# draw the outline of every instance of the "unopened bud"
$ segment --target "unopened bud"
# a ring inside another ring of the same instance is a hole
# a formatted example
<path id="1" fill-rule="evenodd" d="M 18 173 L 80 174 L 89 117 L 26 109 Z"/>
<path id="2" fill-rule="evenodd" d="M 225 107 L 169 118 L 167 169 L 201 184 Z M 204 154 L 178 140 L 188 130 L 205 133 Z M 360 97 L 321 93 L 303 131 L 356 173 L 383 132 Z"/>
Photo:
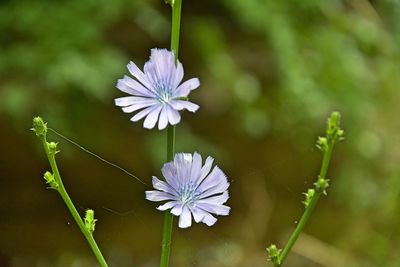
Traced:
<path id="1" fill-rule="evenodd" d="M 326 151 L 328 148 L 328 142 L 326 137 L 318 137 L 317 144 L 316 144 L 318 148 L 322 151 Z"/>
<path id="2" fill-rule="evenodd" d="M 316 188 L 319 192 L 323 192 L 323 194 L 327 195 L 326 190 L 329 186 L 329 181 L 330 180 L 326 179 L 319 178 L 315 184 L 314 184 Z"/>
<path id="3" fill-rule="evenodd" d="M 328 125 L 326 133 L 327 134 L 327 138 L 335 142 L 335 141 L 343 139 L 344 132 L 340 127 L 340 122 L 341 116 L 339 112 L 333 112 L 328 120 Z"/>
<path id="4" fill-rule="evenodd" d="M 54 155 L 58 153 L 59 151 L 57 149 L 57 145 L 59 145 L 55 142 L 48 142 L 47 144 L 49 151 L 50 154 Z"/>
<path id="5" fill-rule="evenodd" d="M 53 189 L 57 190 L 59 186 L 57 182 L 54 177 L 54 175 L 47 171 L 48 172 L 45 172 L 44 176 L 43 176 L 46 182 L 50 187 L 50 189 Z"/>
<path id="6" fill-rule="evenodd" d="M 278 249 L 275 244 L 271 244 L 266 250 L 267 250 L 268 256 L 268 261 L 270 261 L 274 264 L 279 265 L 280 263 L 280 257 L 281 249 Z"/>
<path id="7" fill-rule="evenodd" d="M 307 207 L 308 207 L 311 201 L 311 200 L 315 194 L 315 190 L 311 188 L 312 189 L 308 189 L 306 193 L 302 193 L 305 195 L 305 201 L 304 199 L 303 203 L 307 209 Z"/>
<path id="8" fill-rule="evenodd" d="M 84 220 L 85 226 L 91 233 L 93 233 L 95 229 L 95 226 L 97 219 L 94 218 L 94 210 L 90 209 L 87 209 L 86 212 Z"/>
<path id="9" fill-rule="evenodd" d="M 41 117 L 35 117 L 33 120 L 33 128 L 30 129 L 33 130 L 37 136 L 45 136 L 47 132 L 47 123 L 45 123 Z"/>

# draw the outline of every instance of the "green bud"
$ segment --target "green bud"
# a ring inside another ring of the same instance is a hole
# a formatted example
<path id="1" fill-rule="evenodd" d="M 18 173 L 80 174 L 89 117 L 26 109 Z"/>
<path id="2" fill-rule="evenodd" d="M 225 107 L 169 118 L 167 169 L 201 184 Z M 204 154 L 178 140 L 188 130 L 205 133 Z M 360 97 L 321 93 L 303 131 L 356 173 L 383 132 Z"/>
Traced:
<path id="1" fill-rule="evenodd" d="M 87 209 L 86 212 L 84 220 L 85 226 L 91 233 L 93 233 L 95 229 L 95 226 L 97 219 L 94 218 L 94 210 L 90 209 Z"/>
<path id="2" fill-rule="evenodd" d="M 341 116 L 339 112 L 333 112 L 328 120 L 328 125 L 326 133 L 328 139 L 333 141 L 334 143 L 335 141 L 343 139 L 344 131 L 340 128 L 340 124 Z"/>
<path id="3" fill-rule="evenodd" d="M 326 137 L 318 137 L 317 143 L 316 146 L 322 151 L 326 151 L 328 148 L 328 142 Z"/>
<path id="4" fill-rule="evenodd" d="M 302 193 L 305 195 L 305 201 L 304 199 L 303 204 L 306 206 L 304 207 L 308 207 L 311 201 L 311 200 L 315 194 L 315 190 L 311 188 L 312 189 L 308 189 L 306 193 Z"/>
<path id="5" fill-rule="evenodd" d="M 329 186 L 329 181 L 330 180 L 326 179 L 319 178 L 316 183 L 314 183 L 315 186 L 317 191 L 322 192 L 326 195 L 326 190 Z"/>
<path id="6" fill-rule="evenodd" d="M 45 123 L 41 117 L 35 117 L 33 120 L 33 128 L 30 129 L 33 130 L 37 136 L 46 136 L 47 130 L 47 123 Z"/>
<path id="7" fill-rule="evenodd" d="M 273 264 L 280 265 L 280 259 L 281 249 L 278 249 L 275 244 L 271 244 L 266 250 L 267 250 L 268 256 L 268 261 L 271 261 Z"/>
<path id="8" fill-rule="evenodd" d="M 49 151 L 50 154 L 53 155 L 57 154 L 59 151 L 58 152 L 57 147 L 58 143 L 52 142 L 48 142 L 47 144 Z"/>
<path id="9" fill-rule="evenodd" d="M 46 182 L 50 187 L 48 188 L 58 190 L 59 185 L 58 184 L 54 177 L 54 175 L 47 171 L 48 172 L 45 172 L 44 176 L 43 176 Z"/>

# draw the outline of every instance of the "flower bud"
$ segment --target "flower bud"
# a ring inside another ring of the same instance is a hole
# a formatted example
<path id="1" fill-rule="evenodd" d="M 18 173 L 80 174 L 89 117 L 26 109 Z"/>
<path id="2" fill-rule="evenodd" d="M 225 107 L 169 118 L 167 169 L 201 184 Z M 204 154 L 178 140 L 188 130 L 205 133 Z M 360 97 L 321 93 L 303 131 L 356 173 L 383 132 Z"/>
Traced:
<path id="1" fill-rule="evenodd" d="M 328 120 L 328 125 L 326 133 L 327 134 L 327 138 L 333 141 L 334 142 L 343 138 L 344 132 L 340 127 L 340 122 L 341 116 L 339 112 L 333 112 Z"/>
<path id="2" fill-rule="evenodd" d="M 315 184 L 314 184 L 316 188 L 319 192 L 324 192 L 322 193 L 326 195 L 326 187 L 327 189 L 329 185 L 329 181 L 330 180 L 326 179 L 319 178 Z"/>
<path id="3" fill-rule="evenodd" d="M 94 210 L 90 209 L 87 209 L 86 212 L 84 220 L 85 226 L 91 233 L 93 233 L 95 229 L 95 226 L 97 219 L 94 218 Z"/>
<path id="4" fill-rule="evenodd" d="M 30 129 L 33 130 L 37 136 L 45 136 L 47 132 L 47 123 L 45 123 L 41 117 L 35 117 L 33 120 L 33 128 Z"/>
<path id="5" fill-rule="evenodd" d="M 268 256 L 268 261 L 270 261 L 274 264 L 279 265 L 280 263 L 280 257 L 281 249 L 278 249 L 275 244 L 271 244 L 266 250 L 267 250 Z"/>
<path id="6" fill-rule="evenodd" d="M 317 144 L 316 144 L 318 148 L 322 151 L 326 151 L 328 148 L 328 142 L 326 137 L 318 137 Z"/>
<path id="7" fill-rule="evenodd" d="M 309 189 L 308 189 L 306 193 L 302 193 L 305 195 L 305 201 L 304 199 L 303 203 L 305 206 L 307 208 L 311 201 L 311 200 L 315 194 L 315 190 L 311 188 Z"/>
<path id="8" fill-rule="evenodd" d="M 58 152 L 57 147 L 58 143 L 52 142 L 48 142 L 47 144 L 49 151 L 50 154 L 53 155 L 57 154 L 59 151 Z"/>
<path id="9" fill-rule="evenodd" d="M 59 186 L 53 175 L 53 173 L 52 175 L 49 171 L 45 172 L 44 176 L 43 176 L 46 182 L 50 187 L 50 189 L 54 189 L 57 190 Z"/>

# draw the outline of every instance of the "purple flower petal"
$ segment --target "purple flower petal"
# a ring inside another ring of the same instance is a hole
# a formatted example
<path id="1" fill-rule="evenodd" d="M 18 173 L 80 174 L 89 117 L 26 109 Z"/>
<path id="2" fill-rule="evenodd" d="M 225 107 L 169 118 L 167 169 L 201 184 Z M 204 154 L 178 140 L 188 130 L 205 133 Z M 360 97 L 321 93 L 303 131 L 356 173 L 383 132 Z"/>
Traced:
<path id="1" fill-rule="evenodd" d="M 159 107 L 156 105 L 152 105 L 154 106 L 150 106 L 137 113 L 136 115 L 131 118 L 131 121 L 138 121 L 145 117 L 146 116 L 155 109 Z"/>
<path id="2" fill-rule="evenodd" d="M 204 197 L 208 195 L 213 195 L 209 193 L 207 193 L 207 191 L 212 192 L 216 192 L 212 194 L 221 193 L 226 190 L 229 186 L 229 184 L 225 175 L 222 171 L 217 165 L 212 171 L 203 181 L 199 186 L 198 189 L 201 193 L 202 197 Z"/>
<path id="3" fill-rule="evenodd" d="M 196 152 L 195 152 L 193 156 L 191 168 L 190 172 L 190 176 L 191 180 L 195 183 L 200 177 L 202 165 L 202 159 L 201 155 Z"/>
<path id="4" fill-rule="evenodd" d="M 189 210 L 191 210 L 193 217 L 196 223 L 198 223 L 202 221 L 204 217 L 204 213 L 201 209 L 194 207 L 193 207 Z"/>
<path id="5" fill-rule="evenodd" d="M 183 206 L 180 202 L 174 206 L 171 210 L 171 213 L 176 216 L 180 216 L 182 214 L 183 208 Z"/>
<path id="6" fill-rule="evenodd" d="M 221 205 L 226 202 L 229 198 L 229 196 L 228 191 L 224 191 L 222 194 L 209 197 L 203 197 L 203 195 L 197 203 L 211 203 Z"/>
<path id="7" fill-rule="evenodd" d="M 180 186 L 184 185 L 187 180 L 189 178 L 192 160 L 192 155 L 188 153 L 179 153 L 175 155 L 174 160 L 174 164 L 176 168 L 177 172 L 176 176 L 174 177 L 177 181 L 179 186 Z"/>
<path id="8" fill-rule="evenodd" d="M 206 211 L 210 213 L 213 213 L 217 215 L 224 216 L 229 215 L 230 209 L 230 207 L 223 205 L 212 204 L 204 203 L 199 203 L 198 206 L 201 209 Z"/>
<path id="9" fill-rule="evenodd" d="M 167 113 L 166 106 L 164 106 L 161 111 L 160 114 L 159 120 L 158 123 L 158 129 L 161 130 L 167 127 L 168 123 L 168 117 Z"/>
<path id="10" fill-rule="evenodd" d="M 179 186 L 178 182 L 176 178 L 177 174 L 177 171 L 175 165 L 172 163 L 167 163 L 162 167 L 161 171 L 166 180 L 169 185 L 177 191 L 179 190 Z"/>
<path id="11" fill-rule="evenodd" d="M 156 105 L 155 100 L 151 99 L 147 100 L 149 101 L 143 101 L 140 103 L 136 103 L 129 106 L 123 107 L 122 108 L 123 112 L 128 113 L 130 113 L 150 106 Z"/>
<path id="12" fill-rule="evenodd" d="M 158 179 L 157 177 L 153 176 L 152 179 L 152 184 L 154 188 L 158 190 L 163 191 L 172 195 L 178 196 L 177 195 L 177 193 L 175 189 L 173 188 L 167 183 Z"/>
<path id="13" fill-rule="evenodd" d="M 176 69 L 175 78 L 173 82 L 173 88 L 177 88 L 181 82 L 183 78 L 184 74 L 183 65 L 182 67 L 181 61 L 180 63 L 178 59 Z"/>
<path id="14" fill-rule="evenodd" d="M 191 223 L 192 219 L 190 211 L 188 207 L 186 206 L 184 206 L 181 214 L 179 220 L 179 227 L 182 228 L 187 228 L 191 226 Z"/>
<path id="15" fill-rule="evenodd" d="M 151 99 L 143 97 L 133 96 L 127 96 L 129 97 L 124 97 L 116 98 L 115 101 L 115 105 L 123 107 L 128 106 L 135 104 L 137 104 L 145 102 L 147 103 Z"/>
<path id="16" fill-rule="evenodd" d="M 176 89 L 174 93 L 174 97 L 187 97 L 191 90 L 193 90 L 199 87 L 200 85 L 199 79 L 197 78 L 193 78 L 188 80 L 183 83 Z"/>
<path id="17" fill-rule="evenodd" d="M 171 99 L 170 104 L 175 110 L 181 110 L 185 109 L 191 112 L 193 112 L 197 111 L 199 107 L 198 105 L 193 103 L 189 101 L 179 100 L 172 100 Z"/>
<path id="18" fill-rule="evenodd" d="M 203 210 L 199 208 L 193 208 L 192 211 L 192 213 L 194 217 L 196 222 L 202 222 L 206 224 L 207 226 L 211 226 L 215 224 L 217 220 L 216 218 L 206 211 Z"/>
<path id="19" fill-rule="evenodd" d="M 167 111 L 168 120 L 171 125 L 175 125 L 179 123 L 181 118 L 181 117 L 178 111 L 175 110 L 169 106 L 166 107 Z"/>
<path id="20" fill-rule="evenodd" d="M 154 99 L 155 94 L 133 79 L 125 75 L 123 79 L 119 79 L 117 82 L 117 86 L 116 87 L 123 92 L 133 95 L 148 97 L 153 97 Z"/>
<path id="21" fill-rule="evenodd" d="M 149 88 L 151 88 L 151 84 L 148 81 L 145 74 L 131 61 L 130 61 L 127 66 L 128 69 L 131 74 L 141 83 L 146 87 Z"/>
<path id="22" fill-rule="evenodd" d="M 145 194 L 146 199 L 152 201 L 159 201 L 172 200 L 176 200 L 176 197 L 170 194 L 165 192 L 162 192 L 154 190 L 152 191 L 146 191 Z"/>
<path id="23" fill-rule="evenodd" d="M 214 160 L 213 158 L 209 156 L 209 158 L 208 156 L 204 165 L 201 170 L 200 182 L 208 175 L 210 171 Z"/>
<path id="24" fill-rule="evenodd" d="M 157 122 L 160 112 L 162 108 L 162 106 L 155 106 L 153 110 L 150 112 L 149 113 L 144 121 L 144 127 L 148 129 L 152 129 L 155 125 Z"/>
<path id="25" fill-rule="evenodd" d="M 170 201 L 156 208 L 159 209 L 157 210 L 164 211 L 172 208 L 178 204 L 180 203 L 177 201 Z"/>

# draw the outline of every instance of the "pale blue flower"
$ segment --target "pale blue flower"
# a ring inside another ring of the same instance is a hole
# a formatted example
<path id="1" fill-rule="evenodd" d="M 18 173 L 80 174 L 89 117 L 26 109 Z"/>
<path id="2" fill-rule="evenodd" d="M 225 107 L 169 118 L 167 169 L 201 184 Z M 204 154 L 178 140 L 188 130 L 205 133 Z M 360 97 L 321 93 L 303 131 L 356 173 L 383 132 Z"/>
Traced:
<path id="1" fill-rule="evenodd" d="M 228 215 L 230 211 L 230 207 L 223 205 L 229 198 L 228 189 L 229 185 L 227 178 L 220 168 L 216 165 L 211 172 L 213 157 L 208 157 L 203 167 L 201 156 L 195 152 L 194 154 L 182 153 L 176 154 L 173 161 L 165 164 L 161 170 L 166 181 L 164 182 L 153 176 L 152 183 L 155 190 L 145 192 L 146 198 L 151 201 L 168 201 L 156 209 L 163 211 L 169 209 L 172 214 L 179 217 L 179 228 L 185 228 L 190 227 L 192 222 L 192 215 L 196 223 L 202 222 L 209 226 L 213 225 L 218 220 L 211 214 L 222 215 Z"/>
<path id="2" fill-rule="evenodd" d="M 118 80 L 116 87 L 123 92 L 130 94 L 131 96 L 123 97 L 115 99 L 115 104 L 121 107 L 125 113 L 130 113 L 138 111 L 131 119 L 131 121 L 138 121 L 144 118 L 144 127 L 150 129 L 154 127 L 158 120 L 158 129 L 165 129 L 168 124 L 175 125 L 181 121 L 180 111 L 185 109 L 194 113 L 200 106 L 186 100 L 190 91 L 199 87 L 200 83 L 197 78 L 193 78 L 186 81 L 181 84 L 184 74 L 182 65 L 178 60 L 175 65 L 174 53 L 164 49 L 152 49 L 150 59 L 145 64 L 143 73 L 132 61 L 127 66 L 129 71 L 136 80 L 126 76 Z"/>

